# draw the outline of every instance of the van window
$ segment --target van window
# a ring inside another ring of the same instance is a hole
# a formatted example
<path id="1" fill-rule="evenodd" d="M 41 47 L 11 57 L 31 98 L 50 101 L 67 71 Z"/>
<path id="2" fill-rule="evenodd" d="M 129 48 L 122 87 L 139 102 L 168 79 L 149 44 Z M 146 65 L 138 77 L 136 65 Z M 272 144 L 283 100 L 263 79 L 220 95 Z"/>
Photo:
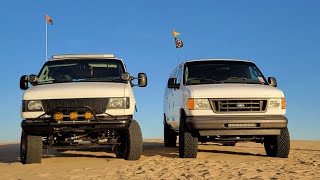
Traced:
<path id="1" fill-rule="evenodd" d="M 182 79 L 181 80 L 182 76 L 182 66 L 180 66 L 177 73 L 177 79 L 176 83 L 179 84 L 180 84 Z"/>
<path id="2" fill-rule="evenodd" d="M 64 60 L 50 61 L 46 62 L 39 74 L 39 79 L 38 84 L 58 83 L 67 82 L 93 81 L 98 82 L 122 82 L 121 76 L 124 71 L 123 63 L 119 60 L 112 59 L 104 60 L 89 59 L 79 60 L 75 60 L 69 59 L 71 60 Z"/>
<path id="3" fill-rule="evenodd" d="M 191 62 L 187 62 L 185 66 L 184 83 L 187 85 L 205 84 L 226 83 L 239 83 L 262 84 L 267 84 L 265 78 L 255 64 L 250 62 L 240 61 L 195 61 Z"/>

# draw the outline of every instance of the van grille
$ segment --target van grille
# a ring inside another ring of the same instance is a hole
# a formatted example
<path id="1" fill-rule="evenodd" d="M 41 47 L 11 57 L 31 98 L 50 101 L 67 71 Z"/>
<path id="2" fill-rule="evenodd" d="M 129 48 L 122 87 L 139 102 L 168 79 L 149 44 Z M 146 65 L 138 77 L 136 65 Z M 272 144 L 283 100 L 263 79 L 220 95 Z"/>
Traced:
<path id="1" fill-rule="evenodd" d="M 90 107 L 93 111 L 94 113 L 99 114 L 104 113 L 106 110 L 108 102 L 108 98 L 84 98 L 80 99 L 78 98 L 76 99 L 58 99 L 42 100 L 42 103 L 44 110 L 47 114 L 51 114 L 53 110 L 57 108 L 58 107 L 62 107 L 58 109 L 61 109 L 63 113 L 67 113 L 70 111 L 84 112 L 88 110 L 89 109 L 85 108 L 86 106 Z"/>
<path id="2" fill-rule="evenodd" d="M 211 100 L 214 112 L 262 112 L 266 111 L 267 101 L 268 100 L 261 100 L 253 99 L 255 100 L 249 99 L 215 99 Z"/>

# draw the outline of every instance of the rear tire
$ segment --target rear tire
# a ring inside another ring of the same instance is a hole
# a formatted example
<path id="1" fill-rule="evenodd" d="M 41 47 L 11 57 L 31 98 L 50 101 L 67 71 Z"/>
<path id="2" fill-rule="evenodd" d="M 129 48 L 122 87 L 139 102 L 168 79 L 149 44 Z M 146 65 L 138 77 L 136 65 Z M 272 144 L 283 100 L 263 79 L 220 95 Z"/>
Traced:
<path id="1" fill-rule="evenodd" d="M 198 145 L 198 139 L 197 137 L 193 137 L 192 133 L 188 131 L 186 124 L 184 120 L 182 120 L 180 121 L 179 134 L 179 157 L 182 158 L 195 158 L 197 157 Z"/>
<path id="2" fill-rule="evenodd" d="M 42 136 L 38 136 L 28 135 L 22 131 L 20 147 L 20 155 L 21 163 L 24 164 L 41 163 L 42 149 Z"/>
<path id="3" fill-rule="evenodd" d="M 136 120 L 132 120 L 128 130 L 122 133 L 118 139 L 118 143 L 121 143 L 115 146 L 115 151 L 116 157 L 120 158 L 124 158 L 126 160 L 138 160 L 140 157 L 142 153 L 143 145 L 142 135 L 140 127 Z"/>
<path id="4" fill-rule="evenodd" d="M 264 141 L 264 145 L 265 149 L 267 155 L 272 157 L 287 158 L 290 150 L 290 141 L 289 132 L 287 128 L 283 129 L 281 129 L 280 135 L 276 136 L 271 136 L 265 137 Z"/>
<path id="5" fill-rule="evenodd" d="M 176 141 L 177 137 L 170 129 L 169 125 L 166 124 L 166 122 L 164 122 L 164 146 L 167 147 L 176 147 Z"/>

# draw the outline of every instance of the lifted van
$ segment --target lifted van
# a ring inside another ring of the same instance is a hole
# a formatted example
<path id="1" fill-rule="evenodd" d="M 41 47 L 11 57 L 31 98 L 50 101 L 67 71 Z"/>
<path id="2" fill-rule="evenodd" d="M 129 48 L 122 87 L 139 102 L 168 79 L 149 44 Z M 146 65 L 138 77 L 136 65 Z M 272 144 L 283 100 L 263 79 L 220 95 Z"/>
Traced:
<path id="1" fill-rule="evenodd" d="M 164 144 L 167 148 L 176 146 L 176 137 L 179 136 L 179 156 L 182 158 L 196 158 L 198 149 L 198 142 L 219 142 L 227 146 L 233 146 L 238 142 L 251 141 L 264 144 L 265 149 L 267 156 L 286 158 L 288 157 L 290 146 L 290 140 L 287 125 L 288 121 L 285 116 L 286 110 L 286 106 L 284 94 L 277 86 L 276 78 L 270 77 L 266 79 L 258 68 L 253 62 L 241 60 L 210 59 L 208 60 L 191 60 L 180 64 L 170 75 L 164 97 Z"/>
<path id="2" fill-rule="evenodd" d="M 147 76 L 143 73 L 139 73 L 137 78 L 132 77 L 127 71 L 123 61 L 111 54 L 80 54 L 76 55 L 58 55 L 54 56 L 44 64 L 38 75 L 25 75 L 20 78 L 20 88 L 25 91 L 23 95 L 21 115 L 23 119 L 21 124 L 22 130 L 20 149 L 20 155 L 22 164 L 41 163 L 42 149 L 48 149 L 52 148 L 60 150 L 64 150 L 107 145 L 111 145 L 115 151 L 116 157 L 128 160 L 136 160 L 140 158 L 143 146 L 141 129 L 134 117 L 134 112 L 136 104 L 132 88 L 134 86 L 146 87 L 147 83 Z M 133 79 L 138 79 L 138 84 L 133 84 Z M 33 87 L 28 87 L 29 82 Z"/>

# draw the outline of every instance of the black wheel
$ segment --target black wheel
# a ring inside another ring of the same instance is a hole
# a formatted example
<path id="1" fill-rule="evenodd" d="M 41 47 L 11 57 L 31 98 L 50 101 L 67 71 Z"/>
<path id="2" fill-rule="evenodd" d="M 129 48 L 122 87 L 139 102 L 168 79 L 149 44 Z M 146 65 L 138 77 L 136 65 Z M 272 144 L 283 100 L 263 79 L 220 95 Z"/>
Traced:
<path id="1" fill-rule="evenodd" d="M 166 124 L 166 122 L 164 122 L 164 146 L 167 147 L 176 147 L 176 141 L 177 137 L 174 133 L 174 132 L 171 131 L 169 125 Z"/>
<path id="2" fill-rule="evenodd" d="M 186 120 L 182 120 L 180 121 L 179 134 L 179 157 L 182 158 L 195 158 L 197 157 L 198 145 L 198 139 L 197 137 L 193 137 L 192 133 L 188 131 L 185 121 Z"/>
<path id="3" fill-rule="evenodd" d="M 21 163 L 25 164 L 40 163 L 41 163 L 42 149 L 42 136 L 36 136 L 28 135 L 26 134 L 22 131 L 20 147 L 20 153 Z"/>
<path id="4" fill-rule="evenodd" d="M 264 145 L 265 149 L 267 155 L 272 157 L 287 158 L 290 150 L 290 141 L 289 132 L 287 128 L 283 129 L 281 129 L 281 131 L 280 135 L 276 136 L 271 136 L 265 137 L 264 141 Z"/>
<path id="5" fill-rule="evenodd" d="M 236 144 L 236 142 L 223 142 L 222 145 L 225 146 L 235 146 Z"/>
<path id="6" fill-rule="evenodd" d="M 115 146 L 115 151 L 116 157 L 121 158 L 123 158 L 127 160 L 138 160 L 140 157 L 142 153 L 143 143 L 141 130 L 139 124 L 134 120 L 132 120 L 128 130 L 121 133 L 118 139 L 118 143 L 120 143 Z"/>

